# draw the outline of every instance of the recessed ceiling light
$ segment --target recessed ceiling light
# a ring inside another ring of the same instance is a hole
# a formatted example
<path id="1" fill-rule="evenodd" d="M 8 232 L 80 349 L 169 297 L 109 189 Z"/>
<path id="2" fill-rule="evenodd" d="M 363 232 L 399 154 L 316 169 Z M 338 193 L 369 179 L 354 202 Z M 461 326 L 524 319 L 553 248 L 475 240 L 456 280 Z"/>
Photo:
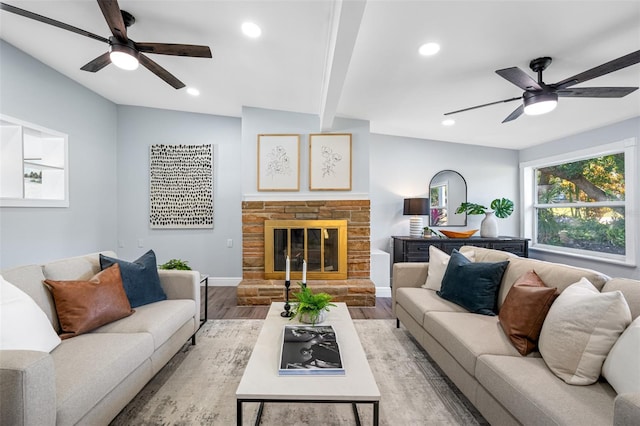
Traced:
<path id="1" fill-rule="evenodd" d="M 196 88 L 192 87 L 189 87 L 185 90 L 187 90 L 187 93 L 193 96 L 198 96 L 200 95 L 200 91 Z"/>
<path id="2" fill-rule="evenodd" d="M 439 52 L 440 48 L 439 44 L 434 42 L 430 42 L 422 45 L 419 49 L 419 53 L 424 56 L 430 56 L 435 54 Z"/>
<path id="3" fill-rule="evenodd" d="M 442 121 L 442 125 L 447 126 L 453 126 L 455 124 L 455 120 L 453 119 L 446 119 Z"/>
<path id="4" fill-rule="evenodd" d="M 259 26 L 252 22 L 246 22 L 242 24 L 242 30 L 245 35 L 251 38 L 256 38 L 260 36 L 261 34 L 261 30 Z"/>

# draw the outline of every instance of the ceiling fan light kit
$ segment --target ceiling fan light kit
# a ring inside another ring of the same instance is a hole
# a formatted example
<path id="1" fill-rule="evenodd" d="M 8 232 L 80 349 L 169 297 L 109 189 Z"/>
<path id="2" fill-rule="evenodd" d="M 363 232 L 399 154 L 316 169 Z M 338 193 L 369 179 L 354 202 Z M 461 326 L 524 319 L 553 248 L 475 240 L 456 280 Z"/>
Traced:
<path id="1" fill-rule="evenodd" d="M 541 115 L 550 112 L 556 108 L 558 101 L 558 97 L 557 93 L 547 92 L 535 93 L 537 92 L 525 92 L 523 95 L 524 109 L 524 113 L 528 115 Z"/>
<path id="2" fill-rule="evenodd" d="M 127 44 L 123 44 L 116 41 L 117 42 L 111 43 L 110 54 L 109 56 L 112 63 L 119 68 L 126 70 L 134 70 L 138 68 L 139 64 L 138 58 L 139 54 L 135 49 L 131 47 Z"/>

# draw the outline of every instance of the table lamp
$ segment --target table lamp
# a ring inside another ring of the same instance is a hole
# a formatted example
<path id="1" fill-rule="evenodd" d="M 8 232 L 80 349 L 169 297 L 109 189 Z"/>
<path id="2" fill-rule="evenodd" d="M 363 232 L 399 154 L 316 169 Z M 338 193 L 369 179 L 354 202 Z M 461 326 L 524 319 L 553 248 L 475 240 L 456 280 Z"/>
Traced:
<path id="1" fill-rule="evenodd" d="M 404 207 L 403 214 L 412 216 L 410 219 L 410 237 L 422 237 L 423 233 L 423 220 L 421 216 L 429 214 L 429 198 L 409 198 L 404 200 Z"/>

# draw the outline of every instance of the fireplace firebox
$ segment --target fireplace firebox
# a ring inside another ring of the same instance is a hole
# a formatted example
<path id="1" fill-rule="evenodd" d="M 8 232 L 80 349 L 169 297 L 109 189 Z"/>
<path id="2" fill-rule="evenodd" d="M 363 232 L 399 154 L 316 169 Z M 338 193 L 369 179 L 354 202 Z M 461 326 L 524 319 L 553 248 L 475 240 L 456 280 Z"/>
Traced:
<path id="1" fill-rule="evenodd" d="M 266 220 L 264 224 L 265 260 L 265 279 L 284 279 L 287 255 L 290 260 L 291 280 L 300 280 L 302 276 L 303 259 L 307 264 L 307 280 L 342 280 L 347 278 L 347 220 Z"/>

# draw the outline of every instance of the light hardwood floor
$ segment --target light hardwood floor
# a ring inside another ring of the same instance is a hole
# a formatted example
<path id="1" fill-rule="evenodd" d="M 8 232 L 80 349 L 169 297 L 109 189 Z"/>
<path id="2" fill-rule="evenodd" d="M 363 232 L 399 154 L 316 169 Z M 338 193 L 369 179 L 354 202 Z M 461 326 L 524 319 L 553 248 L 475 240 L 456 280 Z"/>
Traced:
<path id="1" fill-rule="evenodd" d="M 208 295 L 209 302 L 207 315 L 208 319 L 265 319 L 269 306 L 238 306 L 236 298 L 236 287 L 232 286 L 209 286 Z M 349 307 L 349 311 L 353 319 L 393 319 L 391 304 L 391 298 L 376 298 L 376 307 Z M 203 303 L 204 303 L 205 292 L 203 287 L 201 295 Z M 204 304 L 201 306 L 201 312 L 204 313 Z"/>

